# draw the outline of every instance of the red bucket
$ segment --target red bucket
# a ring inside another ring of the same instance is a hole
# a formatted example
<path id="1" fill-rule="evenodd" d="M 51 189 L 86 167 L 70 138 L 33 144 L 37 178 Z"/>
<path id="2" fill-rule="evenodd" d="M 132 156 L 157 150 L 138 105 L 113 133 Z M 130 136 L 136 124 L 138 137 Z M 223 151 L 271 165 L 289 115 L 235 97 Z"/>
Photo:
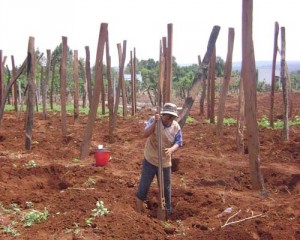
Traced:
<path id="1" fill-rule="evenodd" d="M 110 157 L 110 151 L 104 148 L 100 149 L 96 149 L 95 154 L 96 166 L 104 166 L 108 164 Z"/>

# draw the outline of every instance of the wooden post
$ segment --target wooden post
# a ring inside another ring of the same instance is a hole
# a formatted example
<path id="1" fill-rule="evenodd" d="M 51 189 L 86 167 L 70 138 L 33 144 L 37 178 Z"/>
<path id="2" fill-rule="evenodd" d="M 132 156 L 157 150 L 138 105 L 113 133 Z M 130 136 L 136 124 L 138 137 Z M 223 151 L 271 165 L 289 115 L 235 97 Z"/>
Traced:
<path id="1" fill-rule="evenodd" d="M 134 82 L 134 114 L 136 113 L 137 109 L 137 104 L 136 89 L 137 91 L 136 86 L 137 81 L 136 78 L 136 49 L 134 48 L 133 64 Z"/>
<path id="2" fill-rule="evenodd" d="M 284 108 L 283 119 L 283 124 L 284 122 L 283 129 L 283 139 L 284 141 L 288 141 L 289 139 L 289 128 L 288 124 L 289 116 L 289 100 L 288 102 L 289 97 L 289 93 L 287 81 L 287 77 L 286 58 L 286 51 L 285 32 L 285 27 L 281 27 L 281 78 L 283 97 Z"/>
<path id="3" fill-rule="evenodd" d="M 211 82 L 210 91 L 210 100 L 209 98 L 210 104 L 210 123 L 214 124 L 215 122 L 215 115 L 214 111 L 215 107 L 215 77 L 216 59 L 216 47 L 214 47 L 211 58 L 210 63 L 211 68 L 210 69 L 210 84 Z"/>
<path id="4" fill-rule="evenodd" d="M 256 90 L 256 72 L 254 54 L 254 49 L 252 36 L 253 6 L 253 0 L 243 0 L 242 23 L 242 75 L 244 87 L 245 101 L 245 113 L 247 133 L 249 158 L 250 173 L 253 189 L 261 190 L 263 192 L 265 191 L 264 187 L 264 183 L 260 167 L 259 148 L 259 141 L 257 121 L 256 114 L 257 114 L 256 103 L 257 99 Z"/>
<path id="5" fill-rule="evenodd" d="M 207 87 L 205 75 L 203 73 L 202 78 L 202 90 L 199 102 L 199 116 L 204 115 L 204 103 L 206 95 L 206 89 Z M 199 54 L 198 59 L 198 68 L 200 71 L 202 63 L 201 62 L 201 58 Z"/>
<path id="6" fill-rule="evenodd" d="M 91 80 L 91 76 L 90 59 L 90 51 L 88 46 L 85 47 L 86 57 L 86 61 L 85 68 L 87 84 L 87 92 L 89 104 L 88 103 L 89 108 L 91 107 L 92 97 L 92 93 Z"/>
<path id="7" fill-rule="evenodd" d="M 119 83 L 121 87 L 122 93 L 123 112 L 123 116 L 126 117 L 127 117 L 127 106 L 126 89 L 124 77 L 124 73 L 126 54 L 126 45 L 127 41 L 125 39 L 123 42 L 123 51 L 121 48 L 121 44 L 117 44 L 119 57 Z"/>
<path id="8" fill-rule="evenodd" d="M 49 49 L 47 49 L 47 60 L 46 67 L 45 78 L 43 82 L 42 89 L 42 98 L 43 112 L 42 117 L 44 120 L 47 119 L 46 105 L 47 99 L 47 95 L 49 79 L 50 75 L 51 59 L 51 50 Z"/>
<path id="9" fill-rule="evenodd" d="M 135 71 L 135 56 L 134 58 L 131 50 L 130 55 L 130 59 L 131 57 L 130 63 L 131 69 L 131 99 L 132 107 L 132 111 L 131 115 L 134 116 L 136 111 L 136 90 Z"/>
<path id="10" fill-rule="evenodd" d="M 81 146 L 80 157 L 83 161 L 88 155 L 89 151 L 89 147 L 92 135 L 93 127 L 96 118 L 98 105 L 99 104 L 100 90 L 101 86 L 100 85 L 100 78 L 103 78 L 103 57 L 105 44 L 107 40 L 108 32 L 108 24 L 106 23 L 102 23 L 100 29 L 98 44 L 96 57 L 95 70 L 95 82 L 93 95 L 92 102 L 88 117 L 88 121 L 85 129 Z"/>
<path id="11" fill-rule="evenodd" d="M 109 118 L 109 142 L 112 143 L 114 142 L 114 137 L 113 133 L 114 129 L 114 121 L 113 123 L 114 117 L 114 96 L 112 83 L 111 70 L 111 58 L 109 50 L 109 40 L 107 35 L 106 46 L 106 53 L 107 71 L 108 89 L 108 100 Z"/>
<path id="12" fill-rule="evenodd" d="M 203 60 L 200 68 L 196 76 L 195 77 L 190 90 L 189 95 L 185 100 L 181 113 L 178 120 L 179 125 L 180 125 L 182 129 L 183 127 L 191 109 L 197 95 L 198 95 L 199 89 L 204 71 L 206 70 L 208 64 L 214 47 L 220 30 L 220 26 L 214 26 L 209 39 L 206 53 Z"/>
<path id="13" fill-rule="evenodd" d="M 173 45 L 173 24 L 169 23 L 167 26 L 168 33 L 167 36 L 167 62 L 166 60 L 167 67 L 166 71 L 167 69 L 166 77 L 167 75 L 166 82 L 166 97 L 165 102 L 170 102 L 171 100 L 172 81 L 172 55 L 173 49 L 172 51 Z"/>
<path id="14" fill-rule="evenodd" d="M 32 136 L 33 122 L 34 114 L 35 86 L 34 82 L 36 75 L 36 58 L 34 44 L 34 39 L 33 37 L 29 37 L 28 47 L 27 64 L 27 72 L 28 90 L 27 107 L 25 131 L 25 149 L 27 150 L 31 150 Z"/>
<path id="15" fill-rule="evenodd" d="M 270 112 L 269 117 L 270 127 L 274 128 L 273 108 L 274 110 L 274 96 L 276 80 L 275 72 L 276 70 L 276 60 L 278 48 L 278 40 L 279 30 L 279 26 L 278 22 L 275 22 L 275 26 L 274 41 L 273 55 L 272 68 L 272 77 L 271 84 L 270 103 Z"/>
<path id="16" fill-rule="evenodd" d="M 243 78 L 241 78 L 239 92 L 239 110 L 237 118 L 237 135 L 236 135 L 237 151 L 240 153 L 244 153 L 244 136 L 245 118 L 245 100 L 243 82 Z"/>
<path id="17" fill-rule="evenodd" d="M 73 71 L 74 87 L 74 122 L 75 124 L 78 120 L 79 114 L 79 83 L 78 66 L 78 50 L 74 50 L 74 64 L 73 62 L 74 67 Z"/>
<path id="18" fill-rule="evenodd" d="M 63 142 L 66 138 L 67 134 L 67 126 L 66 101 L 66 91 L 67 83 L 66 85 L 67 77 L 67 46 L 67 37 L 63 36 L 62 39 L 62 52 L 60 70 L 60 87 L 61 107 L 61 128 L 63 140 Z"/>
<path id="19" fill-rule="evenodd" d="M 232 58 L 234 42 L 234 34 L 235 36 L 234 28 L 229 28 L 228 33 L 228 48 L 227 55 L 224 72 L 224 78 L 221 91 L 221 95 L 220 95 L 218 111 L 217 118 L 217 125 L 216 132 L 218 136 L 223 136 L 223 123 L 225 108 L 225 104 L 226 100 L 231 76 L 232 64 Z"/>
<path id="20" fill-rule="evenodd" d="M 87 99 L 88 95 L 87 84 L 87 80 L 86 76 L 85 65 L 83 61 L 79 60 L 79 73 L 81 77 L 82 75 L 83 81 L 83 87 L 84 91 L 82 97 L 82 106 L 84 109 L 87 105 L 88 100 Z"/>
<path id="21" fill-rule="evenodd" d="M 52 76 L 50 88 L 50 107 L 52 111 L 53 109 L 53 103 L 54 91 L 54 87 L 55 71 L 56 65 L 56 61 L 55 59 L 52 63 Z"/>
<path id="22" fill-rule="evenodd" d="M 12 86 L 13 97 L 14 101 L 13 100 L 14 104 L 14 108 L 17 113 L 18 111 L 18 104 L 17 87 L 17 83 L 16 80 Z M 12 70 L 12 79 L 14 79 L 16 75 L 17 70 L 15 65 L 14 56 L 11 56 Z"/>
<path id="23" fill-rule="evenodd" d="M 18 78 L 23 72 L 25 69 L 27 65 L 27 58 L 26 58 L 23 63 L 19 68 L 16 73 L 14 77 L 12 77 L 12 78 L 8 84 L 7 83 L 6 90 L 4 92 L 3 96 L 1 96 L 0 116 L 0 125 L 3 117 L 5 105 L 5 102 L 9 92 L 9 90 L 11 87 L 15 82 Z"/>

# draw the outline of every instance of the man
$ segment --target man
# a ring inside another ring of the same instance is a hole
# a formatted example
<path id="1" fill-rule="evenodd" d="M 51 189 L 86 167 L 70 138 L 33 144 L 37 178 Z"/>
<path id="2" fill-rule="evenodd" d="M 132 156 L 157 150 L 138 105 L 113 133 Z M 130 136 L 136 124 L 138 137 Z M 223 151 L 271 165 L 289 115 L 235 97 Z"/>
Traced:
<path id="1" fill-rule="evenodd" d="M 157 139 L 158 130 L 157 132 L 158 121 L 162 121 L 160 125 L 161 129 L 162 149 L 164 150 L 162 153 L 162 160 L 164 183 L 164 192 L 167 211 L 170 215 L 172 211 L 171 202 L 171 159 L 172 155 L 182 144 L 182 136 L 181 129 L 179 125 L 175 120 L 178 116 L 177 111 L 177 106 L 172 103 L 165 103 L 162 110 L 160 114 L 156 114 L 150 118 L 146 124 L 144 132 L 144 137 L 147 138 L 144 150 L 144 160 L 143 160 L 141 176 L 138 188 L 136 195 L 137 207 L 137 211 L 140 212 L 143 210 L 143 201 L 145 201 L 151 184 L 155 175 L 159 176 L 158 175 L 158 143 Z"/>

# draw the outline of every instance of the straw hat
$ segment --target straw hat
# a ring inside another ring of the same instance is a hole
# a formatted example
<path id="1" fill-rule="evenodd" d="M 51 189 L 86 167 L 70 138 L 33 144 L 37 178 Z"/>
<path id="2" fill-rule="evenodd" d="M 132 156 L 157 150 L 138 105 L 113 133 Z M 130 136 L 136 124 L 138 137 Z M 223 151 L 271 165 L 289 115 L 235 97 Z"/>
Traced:
<path id="1" fill-rule="evenodd" d="M 161 114 L 168 114 L 178 117 L 177 110 L 177 106 L 175 104 L 171 103 L 165 103 L 161 112 Z"/>

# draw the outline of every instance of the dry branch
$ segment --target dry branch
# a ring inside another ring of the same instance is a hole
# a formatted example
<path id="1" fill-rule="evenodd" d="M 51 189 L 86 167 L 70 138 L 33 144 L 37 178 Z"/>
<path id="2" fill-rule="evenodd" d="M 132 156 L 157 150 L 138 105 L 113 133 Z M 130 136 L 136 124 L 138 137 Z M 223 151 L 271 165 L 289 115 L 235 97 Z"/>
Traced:
<path id="1" fill-rule="evenodd" d="M 240 210 L 228 218 L 224 225 L 221 226 L 221 228 L 225 227 L 229 225 L 240 223 L 245 221 L 248 220 L 259 217 L 263 216 L 263 214 L 253 215 L 250 217 L 249 217 L 235 221 L 230 222 L 228 221 L 238 215 L 238 214 L 242 211 Z"/>

